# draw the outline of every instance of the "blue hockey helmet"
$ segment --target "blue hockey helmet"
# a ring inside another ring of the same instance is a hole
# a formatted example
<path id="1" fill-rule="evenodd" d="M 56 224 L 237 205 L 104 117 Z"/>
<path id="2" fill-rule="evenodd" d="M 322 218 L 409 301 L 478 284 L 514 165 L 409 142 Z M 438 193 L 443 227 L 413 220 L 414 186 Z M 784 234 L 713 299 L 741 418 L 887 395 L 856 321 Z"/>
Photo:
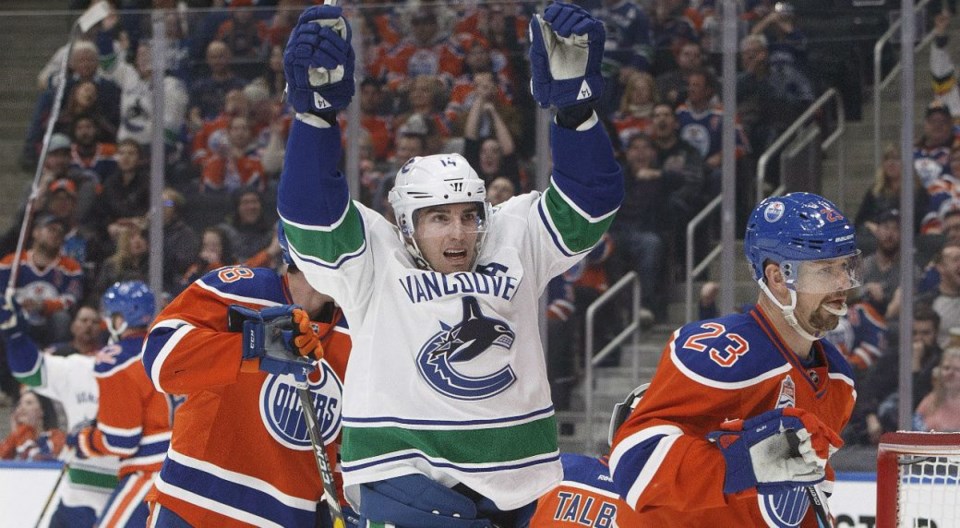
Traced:
<path id="1" fill-rule="evenodd" d="M 290 254 L 289 243 L 285 234 L 282 221 L 277 221 L 277 237 L 281 252 L 283 262 L 289 266 L 294 264 L 294 263 Z"/>
<path id="2" fill-rule="evenodd" d="M 154 294 L 143 281 L 125 281 L 116 283 L 107 289 L 102 297 L 101 304 L 102 311 L 107 319 L 115 314 L 119 314 L 123 317 L 126 327 L 147 327 L 155 315 L 156 306 Z"/>
<path id="3" fill-rule="evenodd" d="M 855 229 L 835 204 L 815 193 L 796 192 L 787 195 L 767 198 L 756 206 L 749 219 L 744 239 L 744 251 L 753 271 L 755 280 L 762 281 L 765 263 L 769 261 L 779 264 L 787 285 L 797 291 L 814 291 L 825 293 L 839 289 L 848 289 L 860 286 L 859 253 L 856 247 Z M 805 267 L 800 264 L 808 261 L 827 261 L 827 264 L 815 267 Z M 843 278 L 842 282 L 831 280 L 835 275 Z"/>

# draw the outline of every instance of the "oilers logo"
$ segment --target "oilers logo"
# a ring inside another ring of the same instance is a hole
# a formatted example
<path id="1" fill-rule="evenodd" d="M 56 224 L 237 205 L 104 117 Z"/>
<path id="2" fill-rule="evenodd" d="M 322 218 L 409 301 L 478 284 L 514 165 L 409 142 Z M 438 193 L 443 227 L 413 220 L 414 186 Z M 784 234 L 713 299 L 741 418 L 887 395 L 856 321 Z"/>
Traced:
<path id="1" fill-rule="evenodd" d="M 463 320 L 452 326 L 441 322 L 441 331 L 430 338 L 422 347 L 417 358 L 418 370 L 431 387 L 449 397 L 462 400 L 479 400 L 489 398 L 507 389 L 516 381 L 516 376 L 509 364 L 490 374 L 475 377 L 462 374 L 454 368 L 454 364 L 468 362 L 484 353 L 494 346 L 509 350 L 515 338 L 515 334 L 505 322 L 483 315 L 476 297 L 464 296 L 463 300 Z"/>
<path id="2" fill-rule="evenodd" d="M 773 201 L 767 205 L 764 211 L 764 219 L 770 223 L 774 223 L 780 220 L 785 212 L 785 205 L 779 201 Z"/>
<path id="3" fill-rule="evenodd" d="M 260 394 L 260 415 L 266 429 L 275 440 L 288 448 L 298 450 L 312 450 L 308 428 L 302 409 L 299 394 L 291 376 L 283 376 L 269 375 L 264 381 Z M 312 397 L 324 444 L 330 443 L 339 433 L 341 426 L 341 410 L 342 384 L 333 370 L 325 361 L 321 360 L 318 365 L 320 376 L 318 381 L 308 380 L 308 389 Z"/>

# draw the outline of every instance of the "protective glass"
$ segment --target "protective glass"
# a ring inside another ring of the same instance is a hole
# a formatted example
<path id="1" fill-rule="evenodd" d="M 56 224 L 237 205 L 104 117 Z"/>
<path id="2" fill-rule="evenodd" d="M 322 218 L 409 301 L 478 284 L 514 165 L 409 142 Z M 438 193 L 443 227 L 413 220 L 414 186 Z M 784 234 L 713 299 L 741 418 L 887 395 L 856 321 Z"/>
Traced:
<path id="1" fill-rule="evenodd" d="M 859 250 L 855 254 L 829 259 L 806 261 L 787 262 L 782 265 L 782 271 L 797 292 L 819 294 L 825 294 L 849 290 L 862 286 L 862 275 L 861 256 Z"/>

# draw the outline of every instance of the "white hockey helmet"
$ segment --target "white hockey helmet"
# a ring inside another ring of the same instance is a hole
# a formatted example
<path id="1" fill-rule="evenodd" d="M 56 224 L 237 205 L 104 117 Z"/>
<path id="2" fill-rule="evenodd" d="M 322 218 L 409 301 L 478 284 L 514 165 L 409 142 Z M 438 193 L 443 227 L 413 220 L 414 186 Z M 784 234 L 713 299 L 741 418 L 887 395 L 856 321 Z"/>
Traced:
<path id="1" fill-rule="evenodd" d="M 414 157 L 407 161 L 397 173 L 395 184 L 387 197 L 394 211 L 397 224 L 404 238 L 408 250 L 420 265 L 431 268 L 424 258 L 414 238 L 415 226 L 415 212 L 420 209 L 447 204 L 480 203 L 477 245 L 477 255 L 479 255 L 491 206 L 486 201 L 485 183 L 462 155 L 454 153 Z"/>

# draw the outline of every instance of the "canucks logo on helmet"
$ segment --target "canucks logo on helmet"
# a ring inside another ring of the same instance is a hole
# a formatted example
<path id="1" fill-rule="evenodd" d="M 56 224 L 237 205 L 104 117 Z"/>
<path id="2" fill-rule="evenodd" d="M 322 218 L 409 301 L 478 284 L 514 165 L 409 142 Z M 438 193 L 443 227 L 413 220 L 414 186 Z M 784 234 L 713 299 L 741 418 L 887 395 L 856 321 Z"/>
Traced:
<path id="1" fill-rule="evenodd" d="M 509 349 L 515 338 L 513 330 L 504 322 L 484 315 L 475 296 L 467 296 L 462 299 L 463 305 L 463 319 L 453 326 L 441 322 L 441 331 L 431 337 L 421 349 L 417 359 L 418 368 L 422 376 L 434 389 L 447 396 L 463 400 L 477 400 L 489 398 L 507 389 L 516 381 L 516 376 L 509 364 L 494 372 L 483 376 L 468 376 L 456 371 L 453 364 L 468 362 L 487 352 L 493 346 Z"/>
<path id="2" fill-rule="evenodd" d="M 304 417 L 297 388 L 290 376 L 281 376 L 271 375 L 266 377 L 260 393 L 260 414 L 266 429 L 276 441 L 289 448 L 297 450 L 312 450 L 307 423 Z M 308 380 L 308 391 L 312 398 L 324 444 L 329 443 L 339 433 L 341 426 L 341 411 L 342 383 L 326 361 L 321 360 L 318 365 L 321 375 L 319 381 Z"/>

